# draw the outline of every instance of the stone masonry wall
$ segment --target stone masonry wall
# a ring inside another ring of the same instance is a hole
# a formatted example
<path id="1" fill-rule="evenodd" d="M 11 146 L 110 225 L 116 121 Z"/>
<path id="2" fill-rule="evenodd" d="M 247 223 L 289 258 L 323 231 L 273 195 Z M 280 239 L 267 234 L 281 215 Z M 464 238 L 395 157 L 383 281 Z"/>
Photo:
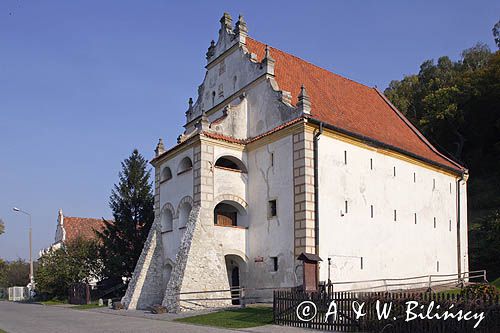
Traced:
<path id="1" fill-rule="evenodd" d="M 294 184 L 294 210 L 295 250 L 295 256 L 303 252 L 311 253 L 315 253 L 315 241 L 314 214 L 315 210 L 314 203 L 314 166 L 313 143 L 313 133 L 303 130 L 293 135 L 293 162 Z"/>
<path id="2" fill-rule="evenodd" d="M 163 250 L 161 234 L 160 215 L 160 199 L 159 195 L 160 175 L 159 167 L 155 167 L 155 186 L 154 201 L 155 219 L 135 268 L 133 275 L 129 283 L 126 293 L 121 301 L 125 308 L 130 309 L 144 309 L 151 305 L 161 303 L 163 296 L 162 288 L 163 282 L 162 268 L 163 266 Z"/>

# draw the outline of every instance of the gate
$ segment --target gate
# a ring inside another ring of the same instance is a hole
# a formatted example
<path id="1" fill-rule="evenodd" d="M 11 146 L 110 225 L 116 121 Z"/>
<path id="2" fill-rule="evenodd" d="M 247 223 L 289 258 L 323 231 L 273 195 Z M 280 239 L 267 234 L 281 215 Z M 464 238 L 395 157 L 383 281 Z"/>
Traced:
<path id="1" fill-rule="evenodd" d="M 84 283 L 74 283 L 76 284 L 72 284 L 69 288 L 68 295 L 68 300 L 69 304 L 76 304 L 81 305 L 90 303 L 90 289 L 88 284 Z"/>

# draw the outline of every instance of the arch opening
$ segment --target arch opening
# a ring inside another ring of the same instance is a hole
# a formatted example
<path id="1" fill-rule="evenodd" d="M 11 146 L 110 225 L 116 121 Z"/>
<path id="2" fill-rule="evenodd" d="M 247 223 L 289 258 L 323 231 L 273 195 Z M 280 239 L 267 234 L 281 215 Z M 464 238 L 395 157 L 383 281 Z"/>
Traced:
<path id="1" fill-rule="evenodd" d="M 167 181 L 171 179 L 172 177 L 172 173 L 170 168 L 169 167 L 165 167 L 162 171 L 161 176 L 161 182 Z"/>
<path id="2" fill-rule="evenodd" d="M 230 226 L 237 227 L 235 226 L 247 227 L 246 210 L 238 203 L 233 201 L 225 200 L 217 204 L 214 208 L 214 225 L 221 226 Z"/>
<path id="3" fill-rule="evenodd" d="M 232 304 L 236 305 L 240 304 L 240 289 L 246 285 L 246 271 L 247 273 L 246 263 L 243 258 L 237 255 L 231 254 L 225 256 L 225 261 L 228 280 L 229 285 L 231 289 Z"/>
<path id="4" fill-rule="evenodd" d="M 182 228 L 186 227 L 192 207 L 190 203 L 189 202 L 185 202 L 179 207 L 178 216 L 179 225 L 179 229 Z"/>
<path id="5" fill-rule="evenodd" d="M 184 157 L 179 164 L 178 170 L 177 174 L 181 174 L 188 171 L 192 169 L 193 166 L 192 163 L 191 159 L 188 157 Z"/>
<path id="6" fill-rule="evenodd" d="M 161 215 L 161 231 L 164 232 L 168 232 L 173 230 L 173 216 L 172 212 L 168 209 L 164 209 Z"/>
<path id="7" fill-rule="evenodd" d="M 245 173 L 247 172 L 247 170 L 243 162 L 239 159 L 233 156 L 222 156 L 217 159 L 217 160 L 215 164 L 216 167 L 218 167 L 231 170 L 233 171 L 237 171 Z"/>

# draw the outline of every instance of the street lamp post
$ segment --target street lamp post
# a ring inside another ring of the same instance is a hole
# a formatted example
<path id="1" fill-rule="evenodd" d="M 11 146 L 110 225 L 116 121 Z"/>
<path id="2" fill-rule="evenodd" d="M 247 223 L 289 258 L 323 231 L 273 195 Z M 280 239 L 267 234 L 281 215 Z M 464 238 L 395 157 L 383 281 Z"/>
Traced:
<path id="1" fill-rule="evenodd" d="M 34 286 L 33 266 L 32 253 L 32 229 L 31 214 L 16 207 L 12 209 L 17 212 L 24 213 L 22 214 L 28 215 L 29 219 L 29 247 L 30 267 L 30 274 L 29 278 L 30 282 L 30 290 L 33 290 Z"/>

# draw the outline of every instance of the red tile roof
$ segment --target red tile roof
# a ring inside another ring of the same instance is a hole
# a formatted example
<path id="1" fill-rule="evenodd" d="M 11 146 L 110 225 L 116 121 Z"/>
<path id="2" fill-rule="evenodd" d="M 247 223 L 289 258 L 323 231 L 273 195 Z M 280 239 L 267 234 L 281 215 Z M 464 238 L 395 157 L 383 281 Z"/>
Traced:
<path id="1" fill-rule="evenodd" d="M 69 241 L 73 240 L 79 236 L 86 239 L 95 239 L 96 237 L 94 230 L 102 231 L 104 224 L 103 219 L 88 218 L 74 217 L 64 216 L 64 227 L 66 234 L 65 241 Z"/>
<path id="2" fill-rule="evenodd" d="M 241 144 L 247 144 L 278 131 L 301 121 L 305 117 L 300 116 L 284 123 L 268 131 L 257 136 L 245 139 L 238 139 L 233 137 L 218 133 L 207 131 L 203 131 L 203 134 L 207 137 L 232 143 Z"/>
<path id="3" fill-rule="evenodd" d="M 363 136 L 410 153 L 446 167 L 459 171 L 464 170 L 461 166 L 436 150 L 423 136 L 381 93 L 374 89 L 348 79 L 321 68 L 292 55 L 269 46 L 271 57 L 275 59 L 275 77 L 280 89 L 292 93 L 292 104 L 296 104 L 302 83 L 309 94 L 311 102 L 311 116 L 314 118 L 349 132 Z M 263 60 L 266 45 L 247 36 L 246 45 L 249 52 L 256 54 L 259 61 Z"/>

